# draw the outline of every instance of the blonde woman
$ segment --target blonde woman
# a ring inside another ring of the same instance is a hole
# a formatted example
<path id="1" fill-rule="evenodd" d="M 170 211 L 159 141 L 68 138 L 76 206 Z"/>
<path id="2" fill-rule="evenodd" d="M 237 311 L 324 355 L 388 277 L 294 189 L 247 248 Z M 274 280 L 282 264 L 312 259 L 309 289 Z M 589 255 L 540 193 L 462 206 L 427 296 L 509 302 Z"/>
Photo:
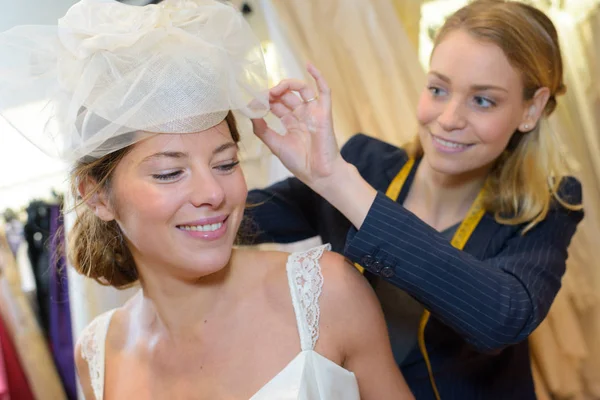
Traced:
<path id="1" fill-rule="evenodd" d="M 73 164 L 72 191 L 78 201 L 76 222 L 69 234 L 69 257 L 75 269 L 100 283 L 120 288 L 139 283 L 141 290 L 128 303 L 95 319 L 82 333 L 75 351 L 77 369 L 86 399 L 204 399 L 301 400 L 413 399 L 393 358 L 381 309 L 367 281 L 343 257 L 327 251 L 327 245 L 292 254 L 234 249 L 246 204 L 247 189 L 238 158 L 239 134 L 232 110 L 255 119 L 269 110 L 266 71 L 259 42 L 239 12 L 231 6 L 214 0 L 171 0 L 158 5 L 136 7 L 109 0 L 81 0 L 53 27 L 23 26 L 0 35 L 0 113 L 37 145 Z M 40 112 L 25 115 L 14 108 L 25 100 L 37 100 L 29 105 Z"/>
<path id="2" fill-rule="evenodd" d="M 544 319 L 560 287 L 570 241 L 582 216 L 580 183 L 569 175 L 552 133 L 542 129 L 542 121 L 554 111 L 558 95 L 564 94 L 562 58 L 553 23 L 539 10 L 519 2 L 484 0 L 472 2 L 449 17 L 439 32 L 417 112 L 420 128 L 414 143 L 401 149 L 361 134 L 352 138 L 338 151 L 331 116 L 331 94 L 325 80 L 313 66 L 308 69 L 316 81 L 318 92 L 303 82 L 285 80 L 270 91 L 271 110 L 287 126 L 287 134 L 279 137 L 260 119 L 254 120 L 255 132 L 297 177 L 251 193 L 248 200 L 259 205 L 247 211 L 260 229 L 259 241 L 290 242 L 319 235 L 366 274 L 384 308 L 394 355 L 417 399 L 535 399 L 526 339 Z"/>

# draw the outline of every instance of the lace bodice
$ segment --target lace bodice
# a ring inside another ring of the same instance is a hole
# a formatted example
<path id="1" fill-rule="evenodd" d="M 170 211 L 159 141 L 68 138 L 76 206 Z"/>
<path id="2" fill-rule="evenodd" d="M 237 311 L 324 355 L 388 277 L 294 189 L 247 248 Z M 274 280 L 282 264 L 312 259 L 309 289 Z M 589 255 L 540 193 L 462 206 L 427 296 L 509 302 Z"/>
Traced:
<path id="1" fill-rule="evenodd" d="M 103 395 L 105 360 L 105 343 L 111 318 L 113 314 L 116 310 L 111 310 L 101 315 L 92 321 L 84 330 L 81 337 L 81 354 L 83 359 L 87 362 L 89 370 L 91 384 L 96 400 L 103 400 Z"/>
<path id="2" fill-rule="evenodd" d="M 278 374 L 252 396 L 250 400 L 359 400 L 358 386 L 354 374 L 314 351 L 319 335 L 319 323 L 320 313 L 319 300 L 324 282 L 319 262 L 325 250 L 330 250 L 330 245 L 323 245 L 304 252 L 293 253 L 288 258 L 286 270 L 301 343 L 301 352 Z M 105 341 L 114 309 L 98 317 L 87 327 L 82 335 L 81 344 L 82 357 L 88 363 L 91 382 L 96 400 L 103 400 L 105 359 Z"/>

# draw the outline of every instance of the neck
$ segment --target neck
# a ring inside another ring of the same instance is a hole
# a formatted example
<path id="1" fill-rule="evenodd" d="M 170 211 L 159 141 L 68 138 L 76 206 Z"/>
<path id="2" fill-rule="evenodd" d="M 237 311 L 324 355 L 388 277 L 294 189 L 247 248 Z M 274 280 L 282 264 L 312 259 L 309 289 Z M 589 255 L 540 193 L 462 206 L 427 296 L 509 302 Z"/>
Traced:
<path id="1" fill-rule="evenodd" d="M 168 268 L 143 265 L 139 268 L 142 291 L 140 301 L 136 302 L 136 313 L 141 319 L 142 328 L 158 334 L 165 334 L 169 337 L 188 337 L 199 331 L 203 325 L 212 320 L 217 314 L 226 299 L 230 299 L 231 275 L 231 269 L 232 259 L 229 263 L 219 271 L 204 277 L 183 279 L 170 273 Z"/>
<path id="2" fill-rule="evenodd" d="M 427 210 L 426 222 L 435 228 L 446 228 L 464 219 L 468 211 L 484 184 L 489 170 L 487 166 L 480 169 L 456 175 L 447 174 L 434 170 L 424 156 L 418 167 L 411 190 L 422 205 L 422 209 Z"/>

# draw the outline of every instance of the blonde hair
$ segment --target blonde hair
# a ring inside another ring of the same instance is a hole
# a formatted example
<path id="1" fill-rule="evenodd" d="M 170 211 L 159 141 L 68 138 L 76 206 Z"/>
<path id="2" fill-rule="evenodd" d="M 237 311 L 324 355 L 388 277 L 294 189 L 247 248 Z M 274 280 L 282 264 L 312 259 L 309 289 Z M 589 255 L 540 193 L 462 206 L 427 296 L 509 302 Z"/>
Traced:
<path id="1" fill-rule="evenodd" d="M 530 101 L 538 89 L 544 87 L 549 88 L 550 96 L 543 112 L 543 117 L 549 116 L 556 107 L 556 96 L 566 93 L 566 88 L 563 82 L 563 66 L 557 32 L 551 20 L 541 11 L 531 6 L 515 1 L 493 0 L 476 0 L 450 16 L 437 34 L 433 49 L 453 31 L 464 30 L 477 39 L 494 44 L 501 48 L 512 66 L 521 72 L 524 86 L 523 98 Z M 488 194 L 484 201 L 487 211 L 494 213 L 496 220 L 500 223 L 513 225 L 527 223 L 524 233 L 546 217 L 554 198 L 566 209 L 580 209 L 581 205 L 570 204 L 559 196 L 558 192 L 563 179 L 569 175 L 568 163 L 560 150 L 560 144 L 552 132 L 540 132 L 540 123 L 531 131 L 526 133 L 515 132 L 506 150 L 497 160 L 488 177 Z M 416 158 L 423 156 L 423 149 L 418 137 L 406 148 L 410 156 Z"/>
<path id="2" fill-rule="evenodd" d="M 67 253 L 70 262 L 78 272 L 104 285 L 122 289 L 132 286 L 138 281 L 137 269 L 132 255 L 122 232 L 116 221 L 104 221 L 97 217 L 85 203 L 102 191 L 110 198 L 111 182 L 116 167 L 132 148 L 133 145 L 108 154 L 99 159 L 78 161 L 72 170 L 70 179 L 71 183 L 71 191 L 74 198 L 78 200 L 74 208 L 77 212 L 77 217 L 73 227 L 69 233 Z M 225 118 L 233 139 L 237 144 L 240 139 L 234 115 L 230 112 Z M 79 196 L 78 186 L 79 182 L 94 182 L 94 187 L 86 193 L 84 197 Z"/>

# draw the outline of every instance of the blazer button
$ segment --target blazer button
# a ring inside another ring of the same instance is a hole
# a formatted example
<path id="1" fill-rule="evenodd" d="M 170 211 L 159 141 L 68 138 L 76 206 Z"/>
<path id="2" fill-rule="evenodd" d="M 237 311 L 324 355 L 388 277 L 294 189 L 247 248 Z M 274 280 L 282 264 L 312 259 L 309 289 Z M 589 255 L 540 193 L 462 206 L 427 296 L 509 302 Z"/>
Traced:
<path id="1" fill-rule="evenodd" d="M 362 263 L 361 261 L 362 266 L 368 269 L 369 269 L 372 267 L 374 260 L 372 256 L 368 255 L 367 255 L 362 258 Z"/>
<path id="2" fill-rule="evenodd" d="M 394 270 L 390 267 L 385 267 L 381 270 L 380 275 L 386 278 L 390 278 L 390 277 L 394 276 Z"/>
<path id="3" fill-rule="evenodd" d="M 380 273 L 381 269 L 382 271 L 383 265 L 378 261 L 374 261 L 371 266 L 370 271 L 371 271 L 375 273 Z"/>

